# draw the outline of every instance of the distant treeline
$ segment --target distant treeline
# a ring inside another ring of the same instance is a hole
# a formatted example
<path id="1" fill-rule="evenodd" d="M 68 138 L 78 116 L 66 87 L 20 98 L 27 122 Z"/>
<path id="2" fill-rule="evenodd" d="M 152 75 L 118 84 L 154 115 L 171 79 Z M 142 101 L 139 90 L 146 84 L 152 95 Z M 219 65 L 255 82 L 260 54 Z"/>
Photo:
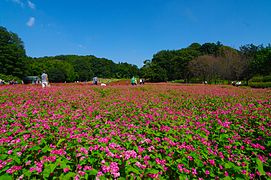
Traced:
<path id="1" fill-rule="evenodd" d="M 51 82 L 58 82 L 89 81 L 95 76 L 106 78 L 130 78 L 133 76 L 138 76 L 154 82 L 178 80 L 182 80 L 186 82 L 218 81 L 223 80 L 248 80 L 255 76 L 264 76 L 271 75 L 271 48 L 270 44 L 266 46 L 250 44 L 242 46 L 238 50 L 224 45 L 220 42 L 199 44 L 200 43 L 193 43 L 186 48 L 175 50 L 163 50 L 153 55 L 153 59 L 144 61 L 144 66 L 140 69 L 135 65 L 125 63 L 115 63 L 111 60 L 104 58 L 99 58 L 92 55 L 87 56 L 69 55 L 64 55 L 49 57 L 35 58 L 27 57 L 25 51 L 23 43 L 16 33 L 10 32 L 5 28 L 0 26 L 0 74 L 7 75 L 6 77 L 22 78 L 26 76 L 40 76 L 43 70 L 47 71 Z"/>
<path id="2" fill-rule="evenodd" d="M 163 50 L 155 54 L 151 60 L 144 60 L 144 66 L 140 69 L 141 75 L 152 81 L 169 81 L 182 79 L 186 82 L 192 82 L 213 81 L 226 80 L 230 81 L 235 80 L 248 80 L 255 76 L 262 76 L 271 75 L 271 48 L 270 44 L 265 47 L 262 45 L 257 46 L 252 44 L 241 46 L 239 50 L 224 45 L 219 42 L 215 43 L 203 43 L 205 44 L 193 43 L 189 47 L 178 50 Z"/>
<path id="3" fill-rule="evenodd" d="M 34 75 L 39 75 L 43 70 L 47 71 L 50 79 L 49 80 L 53 82 L 60 82 L 87 81 L 91 81 L 94 76 L 105 78 L 129 78 L 135 75 L 139 74 L 139 70 L 137 66 L 126 63 L 119 63 L 117 64 L 110 60 L 103 58 L 98 58 L 92 55 L 88 56 L 66 55 L 62 55 L 60 56 L 49 57 L 35 58 L 27 58 L 27 74 Z"/>

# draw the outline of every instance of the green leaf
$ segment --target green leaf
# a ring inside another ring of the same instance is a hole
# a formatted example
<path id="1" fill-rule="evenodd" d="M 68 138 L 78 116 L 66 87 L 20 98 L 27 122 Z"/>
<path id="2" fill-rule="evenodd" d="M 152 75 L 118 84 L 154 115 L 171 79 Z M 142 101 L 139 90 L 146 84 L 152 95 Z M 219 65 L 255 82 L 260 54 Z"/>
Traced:
<path id="1" fill-rule="evenodd" d="M 73 178 L 76 174 L 74 172 L 70 172 L 66 174 L 63 178 L 63 180 L 68 180 L 73 179 Z"/>
<path id="2" fill-rule="evenodd" d="M 31 176 L 31 172 L 28 170 L 27 170 L 23 173 L 24 175 L 25 176 L 30 177 Z"/>
<path id="3" fill-rule="evenodd" d="M 96 176 L 98 172 L 96 169 L 93 169 L 87 172 L 89 173 L 87 174 L 91 175 L 95 175 Z"/>
<path id="4" fill-rule="evenodd" d="M 265 175 L 265 171 L 263 169 L 263 165 L 261 160 L 257 158 L 256 160 L 257 166 L 257 168 L 261 175 Z"/>
<path id="5" fill-rule="evenodd" d="M 11 176 L 7 174 L 0 176 L 0 180 L 12 180 L 12 176 Z"/>
<path id="6" fill-rule="evenodd" d="M 48 167 L 47 165 L 43 171 L 43 177 L 46 179 L 50 176 L 51 170 L 50 166 L 48 164 Z"/>
<path id="7" fill-rule="evenodd" d="M 37 151 L 41 149 L 39 146 L 32 146 L 34 147 L 30 148 L 30 150 L 34 150 L 35 151 L 36 150 Z"/>
<path id="8" fill-rule="evenodd" d="M 9 155 L 4 154 L 3 153 L 0 157 L 1 160 L 5 160 L 8 156 Z"/>
<path id="9" fill-rule="evenodd" d="M 50 173 L 54 172 L 54 171 L 57 166 L 57 164 L 51 164 L 49 165 L 50 167 Z"/>
<path id="10" fill-rule="evenodd" d="M 45 153 L 49 151 L 51 151 L 51 150 L 47 144 L 42 150 L 43 153 Z"/>
<path id="11" fill-rule="evenodd" d="M 179 177 L 180 180 L 186 180 L 187 178 L 187 176 L 183 174 L 182 173 Z"/>
<path id="12" fill-rule="evenodd" d="M 147 173 L 156 174 L 160 171 L 153 169 L 149 169 L 148 168 Z"/>
<path id="13" fill-rule="evenodd" d="M 128 173 L 132 172 L 136 174 L 140 174 L 140 172 L 136 169 L 130 166 L 130 167 L 127 168 L 127 173 Z"/>
<path id="14" fill-rule="evenodd" d="M 66 139 L 61 138 L 61 140 L 60 138 L 57 144 L 58 147 L 62 142 L 66 140 Z"/>
<path id="15" fill-rule="evenodd" d="M 231 177 L 227 176 L 222 179 L 224 180 L 231 180 Z"/>
<path id="16" fill-rule="evenodd" d="M 229 169 L 235 166 L 232 162 L 229 162 L 225 164 L 225 168 L 229 168 Z"/>
<path id="17" fill-rule="evenodd" d="M 12 158 L 16 163 L 20 164 L 21 163 L 20 159 L 16 156 L 13 156 Z"/>

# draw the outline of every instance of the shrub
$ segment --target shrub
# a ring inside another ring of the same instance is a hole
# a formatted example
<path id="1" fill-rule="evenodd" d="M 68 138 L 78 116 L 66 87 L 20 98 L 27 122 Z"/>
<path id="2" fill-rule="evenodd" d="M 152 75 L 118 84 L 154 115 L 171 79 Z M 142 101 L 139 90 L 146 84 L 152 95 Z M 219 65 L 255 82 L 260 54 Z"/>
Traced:
<path id="1" fill-rule="evenodd" d="M 271 87 L 271 75 L 267 75 L 269 76 L 256 76 L 249 80 L 248 84 L 250 87 L 257 88 L 266 88 Z"/>
<path id="2" fill-rule="evenodd" d="M 174 83 L 185 83 L 185 80 L 183 79 L 179 79 L 181 80 L 177 80 L 171 81 Z"/>
<path id="3" fill-rule="evenodd" d="M 271 82 L 271 75 L 267 75 L 269 76 L 264 76 L 262 81 L 265 82 Z"/>
<path id="4" fill-rule="evenodd" d="M 256 76 L 252 77 L 249 81 L 250 82 L 262 82 L 263 80 L 263 76 Z"/>
<path id="5" fill-rule="evenodd" d="M 0 74 L 0 79 L 4 80 L 6 82 L 12 81 L 13 80 L 19 82 L 17 83 L 21 83 L 21 79 L 15 76 L 9 75 Z"/>
<path id="6" fill-rule="evenodd" d="M 249 82 L 249 86 L 255 88 L 270 88 L 271 86 L 271 82 Z"/>

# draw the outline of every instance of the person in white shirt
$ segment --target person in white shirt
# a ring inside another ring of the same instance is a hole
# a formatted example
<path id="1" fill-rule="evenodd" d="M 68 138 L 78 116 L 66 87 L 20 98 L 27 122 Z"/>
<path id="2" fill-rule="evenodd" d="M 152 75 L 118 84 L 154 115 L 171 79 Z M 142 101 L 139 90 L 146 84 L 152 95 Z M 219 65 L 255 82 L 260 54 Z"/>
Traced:
<path id="1" fill-rule="evenodd" d="M 41 81 L 42 85 L 43 88 L 48 86 L 48 76 L 45 71 L 44 71 L 41 76 L 41 79 L 42 83 Z"/>

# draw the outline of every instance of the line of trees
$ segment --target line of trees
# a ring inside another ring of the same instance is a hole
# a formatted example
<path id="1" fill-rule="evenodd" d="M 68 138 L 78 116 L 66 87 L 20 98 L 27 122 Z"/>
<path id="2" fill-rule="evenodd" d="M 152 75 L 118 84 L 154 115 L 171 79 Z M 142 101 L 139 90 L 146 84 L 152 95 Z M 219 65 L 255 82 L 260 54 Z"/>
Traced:
<path id="1" fill-rule="evenodd" d="M 15 33 L 9 31 L 4 27 L 0 27 L 0 75 L 10 75 L 8 76 L 0 76 L 1 77 L 14 77 L 14 79 L 21 78 L 21 79 L 27 76 L 40 76 L 43 71 L 47 71 L 51 82 L 59 82 L 90 81 L 95 76 L 106 78 L 129 78 L 139 74 L 139 68 L 135 65 L 129 64 L 125 62 L 123 63 L 115 63 L 111 60 L 104 58 L 98 58 L 91 55 L 87 56 L 69 55 L 63 55 L 57 56 L 36 58 L 28 57 L 26 55 L 23 42 Z"/>
<path id="2" fill-rule="evenodd" d="M 153 56 L 152 60 L 144 60 L 144 66 L 140 69 L 141 75 L 152 81 L 169 81 L 182 79 L 186 82 L 198 82 L 209 81 L 216 82 L 222 80 L 226 80 L 230 81 L 235 80 L 245 80 L 247 81 L 254 76 L 262 76 L 271 75 L 271 45 L 264 46 L 262 45 L 257 46 L 252 44 L 241 46 L 239 50 L 226 46 L 219 42 L 215 43 L 203 43 L 205 44 L 193 43 L 189 47 L 178 50 L 164 50 L 160 51 Z"/>
<path id="3" fill-rule="evenodd" d="M 266 46 L 249 44 L 242 46 L 238 50 L 224 45 L 220 42 L 199 44 L 200 43 L 193 43 L 186 48 L 175 50 L 163 50 L 156 53 L 151 60 L 145 60 L 143 67 L 139 69 L 136 65 L 126 63 L 115 63 L 111 60 L 104 58 L 98 58 L 92 55 L 85 56 L 71 55 L 65 55 L 37 58 L 26 57 L 23 41 L 14 33 L 9 31 L 4 27 L 0 27 L 0 74 L 22 78 L 26 76 L 39 76 L 43 70 L 46 70 L 52 82 L 58 82 L 89 81 L 95 76 L 106 78 L 130 78 L 133 76 L 139 76 L 151 81 L 156 82 L 178 80 L 182 79 L 186 82 L 196 82 L 209 81 L 217 82 L 221 80 L 248 80 L 255 76 L 260 75 L 262 76 L 271 75 L 271 44 Z"/>
<path id="4" fill-rule="evenodd" d="M 59 56 L 48 57 L 36 58 L 28 58 L 27 65 L 27 73 L 31 75 L 38 75 L 44 70 L 46 70 L 50 78 L 50 81 L 55 82 L 60 82 L 87 81 L 91 81 L 94 76 L 105 78 L 129 78 L 135 74 L 139 74 L 139 70 L 137 66 L 126 63 L 119 63 L 117 64 L 110 60 L 103 58 L 98 58 L 91 55 L 87 56 L 69 55 L 63 55 Z"/>

